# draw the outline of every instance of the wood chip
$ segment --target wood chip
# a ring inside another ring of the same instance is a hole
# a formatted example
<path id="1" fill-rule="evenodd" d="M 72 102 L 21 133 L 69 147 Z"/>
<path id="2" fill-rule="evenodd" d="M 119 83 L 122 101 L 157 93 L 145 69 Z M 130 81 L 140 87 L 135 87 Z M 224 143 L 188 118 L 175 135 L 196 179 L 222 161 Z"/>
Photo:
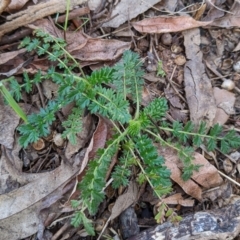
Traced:
<path id="1" fill-rule="evenodd" d="M 0 38 L 6 33 L 10 32 L 20 27 L 28 24 L 37 20 L 51 15 L 55 13 L 62 13 L 66 11 L 66 1 L 64 0 L 51 0 L 51 1 L 44 3 L 42 3 L 32 6 L 29 7 L 25 10 L 18 12 L 7 17 L 8 22 L 0 26 Z M 71 10 L 76 6 L 82 4 L 88 0 L 73 0 L 71 1 L 70 2 L 70 10 Z"/>

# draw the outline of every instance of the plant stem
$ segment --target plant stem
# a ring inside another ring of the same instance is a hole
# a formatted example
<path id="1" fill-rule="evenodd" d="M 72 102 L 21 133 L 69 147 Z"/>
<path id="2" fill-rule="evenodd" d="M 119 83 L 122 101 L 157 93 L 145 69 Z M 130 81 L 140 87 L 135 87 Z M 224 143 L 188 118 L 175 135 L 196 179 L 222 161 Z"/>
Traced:
<path id="1" fill-rule="evenodd" d="M 177 132 L 189 135 L 194 136 L 196 135 L 199 136 L 203 138 L 210 138 L 214 139 L 221 140 L 224 138 L 222 137 L 214 137 L 209 135 L 196 133 L 192 132 L 188 132 L 180 130 L 180 131 Z M 158 128 L 165 131 L 174 132 L 174 129 L 171 128 L 158 126 Z"/>

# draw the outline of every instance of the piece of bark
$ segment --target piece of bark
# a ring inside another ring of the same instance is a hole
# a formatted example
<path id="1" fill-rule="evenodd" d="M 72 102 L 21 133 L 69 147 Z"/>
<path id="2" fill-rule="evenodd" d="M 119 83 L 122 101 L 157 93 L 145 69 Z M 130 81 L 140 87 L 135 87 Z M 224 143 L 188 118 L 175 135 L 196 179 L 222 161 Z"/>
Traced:
<path id="1" fill-rule="evenodd" d="M 128 239 L 129 240 L 158 240 L 162 239 L 169 240 L 194 240 L 198 239 L 205 240 L 215 239 L 222 240 L 229 239 L 227 240 L 234 239 L 240 232 L 240 199 L 234 203 L 224 208 L 215 210 L 199 212 L 187 215 L 177 226 L 169 222 L 163 223 L 165 224 L 158 225 Z"/>
<path id="2" fill-rule="evenodd" d="M 183 31 L 184 39 L 184 44 L 186 48 L 186 57 L 188 60 L 184 67 L 184 80 L 185 90 L 187 101 L 189 106 L 190 114 L 191 119 L 195 125 L 199 125 L 201 121 L 206 122 L 208 127 L 212 126 L 216 111 L 216 107 L 215 100 L 213 94 L 213 90 L 211 84 L 211 82 L 207 76 L 205 70 L 202 57 L 203 57 L 202 53 L 200 49 L 200 30 L 196 28 L 189 30 Z"/>
<path id="3" fill-rule="evenodd" d="M 28 7 L 26 10 L 20 11 L 14 14 L 10 15 L 6 18 L 8 22 L 7 22 L 0 26 L 0 39 L 5 33 L 10 32 L 22 26 L 24 26 L 39 19 L 49 16 L 55 13 L 62 13 L 66 11 L 67 4 L 65 0 L 53 0 L 43 3 L 39 3 L 39 4 Z M 70 10 L 71 10 L 76 6 L 82 4 L 88 0 L 71 0 L 70 3 Z"/>
<path id="4" fill-rule="evenodd" d="M 1 0 L 0 3 L 0 14 L 6 9 L 11 2 L 11 0 Z"/>
<path id="5" fill-rule="evenodd" d="M 135 212 L 133 207 L 130 207 L 121 213 L 121 214 L 119 218 L 120 226 L 122 233 L 123 239 L 125 239 L 135 235 L 139 233 L 140 231 L 138 224 L 138 221 L 137 216 Z"/>

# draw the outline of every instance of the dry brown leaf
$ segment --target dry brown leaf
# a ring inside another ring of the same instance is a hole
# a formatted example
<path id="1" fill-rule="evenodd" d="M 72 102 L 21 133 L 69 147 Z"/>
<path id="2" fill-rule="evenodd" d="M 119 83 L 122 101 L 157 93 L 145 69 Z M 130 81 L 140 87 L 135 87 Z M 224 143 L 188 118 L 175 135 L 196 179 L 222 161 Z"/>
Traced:
<path id="1" fill-rule="evenodd" d="M 216 111 L 216 107 L 212 89 L 211 82 L 207 76 L 205 71 L 205 67 L 202 62 L 203 58 L 202 53 L 200 49 L 200 29 L 193 29 L 191 30 L 187 30 L 183 32 L 184 38 L 184 43 L 186 50 L 186 57 L 188 60 L 184 67 L 184 81 L 186 97 L 188 104 L 190 112 L 190 118 L 197 127 L 201 121 L 205 121 L 208 127 L 212 126 L 212 123 L 215 116 Z"/>
<path id="2" fill-rule="evenodd" d="M 111 61 L 116 59 L 121 56 L 124 51 L 130 49 L 131 43 L 127 42 L 125 42 L 113 39 L 89 39 L 86 45 L 80 50 L 71 52 L 72 56 L 77 59 L 83 61 Z"/>
<path id="3" fill-rule="evenodd" d="M 7 8 L 11 1 L 12 0 L 1 0 L 0 3 L 0 14 Z"/>
<path id="4" fill-rule="evenodd" d="M 196 28 L 209 25 L 212 22 L 202 22 L 194 20 L 192 17 L 188 16 L 177 16 L 165 17 L 161 17 L 147 18 L 141 21 L 133 23 L 132 24 L 135 29 L 140 32 L 147 33 L 161 33 L 176 32 L 183 31 L 189 29 Z"/>
<path id="5" fill-rule="evenodd" d="M 48 79 L 44 80 L 46 81 L 43 81 L 42 85 L 43 91 L 44 96 L 48 99 L 52 99 L 54 95 L 56 97 L 57 92 L 59 88 L 59 85 L 58 85 L 52 81 Z M 71 110 L 70 108 L 69 115 L 71 111 Z M 38 68 L 41 69 L 43 68 Z"/>
<path id="6" fill-rule="evenodd" d="M 203 199 L 208 199 L 212 201 L 212 202 L 220 198 L 222 199 L 226 199 L 230 197 L 232 193 L 232 188 L 230 183 L 228 182 L 221 184 L 220 186 L 209 190 L 204 192 L 202 196 L 203 196 Z"/>
<path id="7" fill-rule="evenodd" d="M 66 31 L 67 50 L 74 58 L 85 62 L 89 62 L 88 65 L 92 63 L 90 62 L 109 61 L 116 60 L 124 51 L 129 49 L 131 44 L 130 43 L 112 39 L 94 39 L 84 34 L 80 31 L 76 32 Z M 32 24 L 28 25 L 33 29 L 37 29 L 38 28 L 42 29 L 55 37 L 59 37 L 63 38 L 64 34 L 63 30 L 56 29 L 50 21 L 46 19 L 41 19 Z"/>
<path id="8" fill-rule="evenodd" d="M 5 63 L 14 58 L 20 54 L 26 52 L 26 49 L 19 49 L 21 50 L 14 51 L 3 53 L 0 54 L 0 65 L 4 64 Z"/>
<path id="9" fill-rule="evenodd" d="M 165 88 L 164 87 L 164 92 L 167 100 L 171 103 L 172 106 L 177 108 L 182 109 L 184 108 L 183 103 L 182 105 L 181 100 L 180 98 L 174 90 L 173 88 L 169 87 Z"/>
<path id="10" fill-rule="evenodd" d="M 7 183 L 12 189 L 8 188 L 8 192 L 4 193 L 0 195 L 0 219 L 1 239 L 8 239 L 15 240 L 24 238 L 34 234 L 39 230 L 39 228 L 45 229 L 41 224 L 40 214 L 39 213 L 42 209 L 50 207 L 54 203 L 65 193 L 64 187 L 66 183 L 70 181 L 73 176 L 77 173 L 78 169 L 62 163 L 62 165 L 54 170 L 49 172 L 34 174 L 20 173 L 19 168 L 16 164 L 22 161 L 18 158 L 19 148 L 14 149 L 13 151 L 3 148 L 2 151 L 2 155 L 0 160 L 1 182 L 4 177 Z"/>
<path id="11" fill-rule="evenodd" d="M 79 173 L 80 175 L 85 168 L 90 160 L 94 158 L 98 149 L 103 148 L 104 148 L 107 139 L 109 128 L 109 127 L 106 122 L 105 119 L 99 116 L 99 121 L 96 129 L 94 133 L 93 134 L 92 138 L 81 163 L 81 167 Z M 78 156 L 76 156 L 74 162 L 76 162 L 76 158 L 80 157 Z"/>
<path id="12" fill-rule="evenodd" d="M 203 186 L 207 189 L 212 187 L 217 186 L 222 183 L 222 179 L 218 173 L 216 168 L 209 163 L 201 154 L 195 152 L 195 157 L 193 163 L 196 164 L 203 165 L 199 170 L 199 172 L 194 171 L 192 178 L 187 181 L 183 181 L 182 176 L 181 178 L 182 173 L 180 169 L 182 168 L 182 163 L 179 159 L 176 152 L 173 149 L 159 146 L 158 149 L 158 153 L 165 158 L 165 164 L 171 171 L 171 179 L 175 182 L 189 195 L 199 200 L 203 199 L 202 198 L 202 190 L 199 185 Z"/>
<path id="13" fill-rule="evenodd" d="M 79 190 L 76 189 L 78 181 L 80 181 L 84 173 L 83 172 L 87 165 L 90 159 L 91 161 L 95 156 L 98 149 L 103 148 L 104 148 L 106 142 L 110 131 L 110 126 L 108 122 L 103 118 L 99 116 L 99 121 L 95 131 L 87 148 L 84 152 L 81 152 L 77 154 L 76 155 L 72 160 L 74 164 L 75 165 L 80 166 L 79 169 L 78 175 L 76 177 L 75 186 L 72 191 L 71 195 L 68 200 L 73 199 L 80 194 Z M 70 206 L 70 201 L 67 201 L 64 205 L 67 212 Z M 62 211 L 65 212 L 64 208 Z"/>
<path id="14" fill-rule="evenodd" d="M 154 5 L 159 2 L 159 0 L 155 0 L 141 1 L 141 3 L 139 3 L 139 0 L 130 0 L 132 1 L 126 0 L 121 0 L 113 9 L 111 13 L 110 20 L 102 25 L 104 26 L 102 27 L 111 27 L 116 28 L 118 27 L 125 22 L 126 22 L 137 16 L 142 13 L 143 13 Z"/>
<path id="15" fill-rule="evenodd" d="M 0 37 L 1 37 L 6 33 L 16 29 L 19 27 L 24 26 L 39 19 L 41 19 L 52 14 L 65 12 L 66 10 L 67 5 L 65 0 L 51 0 L 51 1 L 40 3 L 36 5 L 30 6 L 25 10 L 10 15 L 6 17 L 7 21 L 7 22 L 1 25 L 0 26 Z M 83 3 L 87 1 L 85 0 L 72 0 L 71 2 L 70 0 L 70 5 L 69 10 L 73 9 L 74 7 Z"/>
<path id="16" fill-rule="evenodd" d="M 6 10 L 11 12 L 12 11 L 20 10 L 29 0 L 11 0 L 11 2 Z"/>
<path id="17" fill-rule="evenodd" d="M 132 181 L 129 184 L 127 192 L 118 197 L 112 209 L 111 215 L 110 218 L 111 220 L 116 218 L 117 217 L 125 210 L 135 202 L 137 201 L 138 192 L 138 188 L 136 183 Z"/>
<path id="18" fill-rule="evenodd" d="M 189 195 L 199 200 L 201 200 L 202 196 L 202 190 L 199 186 L 199 185 L 194 182 L 194 181 L 190 179 L 187 181 L 183 181 L 182 176 L 181 178 L 182 173 L 180 169 L 182 166 L 182 164 L 179 159 L 176 151 L 170 148 L 159 146 L 158 147 L 158 151 L 159 155 L 164 157 L 165 161 L 165 164 L 171 172 L 171 179 L 175 182 Z"/>
<path id="19" fill-rule="evenodd" d="M 188 181 L 184 181 L 181 176 L 182 176 L 182 172 L 178 166 L 180 164 L 175 152 L 174 154 L 172 151 L 172 154 L 174 155 L 170 155 L 164 156 L 165 160 L 165 164 L 171 172 L 171 179 L 175 182 L 189 195 L 201 201 L 202 197 L 202 189 L 199 187 L 200 186 L 190 179 Z"/>
<path id="20" fill-rule="evenodd" d="M 219 19 L 217 19 L 210 24 L 213 26 L 215 26 L 223 28 L 240 27 L 239 14 L 240 16 L 240 2 L 238 1 L 234 1 L 230 10 L 228 11 L 231 13 L 228 13 L 223 17 Z"/>
<path id="21" fill-rule="evenodd" d="M 19 117 L 12 109 L 12 108 L 4 103 L 2 98 L 0 98 L 0 144 L 1 144 L 6 147 L 11 149 L 13 147 L 14 139 L 14 135 L 15 129 L 19 123 Z"/>
<path id="22" fill-rule="evenodd" d="M 191 178 L 192 179 L 197 183 L 207 189 L 218 186 L 221 184 L 222 184 L 223 180 L 219 174 L 217 169 L 211 164 L 200 154 L 196 152 L 194 156 L 194 159 L 193 164 L 198 165 L 202 165 L 197 173 L 195 170 Z"/>
<path id="23" fill-rule="evenodd" d="M 235 48 L 234 47 L 234 51 L 233 49 L 232 52 L 236 52 L 240 50 L 240 41 Z"/>
<path id="24" fill-rule="evenodd" d="M 82 31 L 66 31 L 66 33 L 67 51 L 71 52 L 75 50 L 79 50 L 86 45 L 87 42 L 89 37 L 81 32 Z M 54 25 L 50 20 L 46 19 L 40 19 L 31 24 L 27 25 L 32 29 L 40 29 L 46 32 L 55 37 L 60 38 L 64 38 L 64 31 L 57 28 Z"/>
<path id="25" fill-rule="evenodd" d="M 179 205 L 187 207 L 191 207 L 194 206 L 195 202 L 195 200 L 189 199 L 183 199 L 183 198 L 181 193 L 177 193 L 175 194 L 174 194 L 166 198 L 162 199 L 162 201 L 166 204 L 170 204 L 175 205 L 179 204 Z"/>
<path id="26" fill-rule="evenodd" d="M 236 98 L 234 94 L 226 90 L 215 87 L 213 90 L 214 97 L 216 102 L 217 109 L 215 117 L 213 121 L 213 124 L 219 123 L 220 125 L 224 125 L 228 119 L 229 117 L 229 111 L 233 110 L 234 109 L 234 105 Z"/>

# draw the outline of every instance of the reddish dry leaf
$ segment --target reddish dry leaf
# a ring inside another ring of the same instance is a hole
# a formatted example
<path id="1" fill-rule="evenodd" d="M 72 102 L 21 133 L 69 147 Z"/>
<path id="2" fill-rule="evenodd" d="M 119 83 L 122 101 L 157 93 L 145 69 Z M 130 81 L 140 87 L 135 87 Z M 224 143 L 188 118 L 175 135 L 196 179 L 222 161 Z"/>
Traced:
<path id="1" fill-rule="evenodd" d="M 222 185 L 223 180 L 219 174 L 217 169 L 204 158 L 201 154 L 197 153 L 195 153 L 195 158 L 193 162 L 196 165 L 202 165 L 197 173 L 195 170 L 191 178 L 197 183 L 207 189 L 215 187 L 220 185 L 221 183 Z"/>
<path id="2" fill-rule="evenodd" d="M 158 151 L 160 155 L 162 155 L 165 159 L 165 164 L 171 171 L 171 179 L 175 182 L 188 194 L 196 199 L 201 200 L 202 198 L 202 190 L 199 185 L 203 186 L 208 189 L 212 187 L 217 186 L 222 183 L 222 179 L 218 173 L 216 168 L 209 163 L 201 154 L 195 152 L 195 158 L 193 162 L 195 164 L 203 165 L 199 170 L 199 172 L 194 172 L 191 178 L 187 181 L 183 181 L 182 176 L 181 178 L 182 173 L 180 169 L 182 168 L 182 163 L 179 159 L 176 152 L 173 149 L 165 147 L 158 147 Z"/>
<path id="3" fill-rule="evenodd" d="M 87 148 L 84 153 L 84 156 L 82 156 L 83 152 L 78 153 L 72 160 L 74 162 L 74 166 L 75 165 L 81 166 L 79 168 L 78 176 L 77 174 L 76 179 L 75 186 L 69 199 L 76 199 L 80 192 L 76 189 L 78 181 L 80 181 L 84 175 L 84 171 L 89 161 L 90 160 L 91 160 L 95 157 L 97 150 L 104 147 L 108 138 L 108 137 L 110 130 L 111 132 L 109 123 L 103 118 L 99 116 L 99 121 L 97 127 Z M 61 210 L 64 212 L 65 211 L 69 211 L 70 203 L 70 201 L 69 201 L 65 203 L 65 209 Z"/>
<path id="4" fill-rule="evenodd" d="M 176 32 L 183 31 L 189 29 L 196 28 L 209 25 L 212 22 L 202 22 L 194 20 L 192 17 L 188 16 L 174 16 L 170 17 L 161 17 L 147 18 L 141 21 L 133 23 L 132 24 L 135 29 L 140 32 L 147 33 L 161 33 Z"/>
<path id="5" fill-rule="evenodd" d="M 179 167 L 178 166 L 180 163 L 178 158 L 175 153 L 174 154 L 172 151 L 173 155 L 169 155 L 165 156 L 164 157 L 166 161 L 165 164 L 171 171 L 171 179 L 175 182 L 189 195 L 201 201 L 202 197 L 202 190 L 195 182 L 190 179 L 188 181 L 184 181 L 181 176 L 182 176 L 182 173 Z"/>

